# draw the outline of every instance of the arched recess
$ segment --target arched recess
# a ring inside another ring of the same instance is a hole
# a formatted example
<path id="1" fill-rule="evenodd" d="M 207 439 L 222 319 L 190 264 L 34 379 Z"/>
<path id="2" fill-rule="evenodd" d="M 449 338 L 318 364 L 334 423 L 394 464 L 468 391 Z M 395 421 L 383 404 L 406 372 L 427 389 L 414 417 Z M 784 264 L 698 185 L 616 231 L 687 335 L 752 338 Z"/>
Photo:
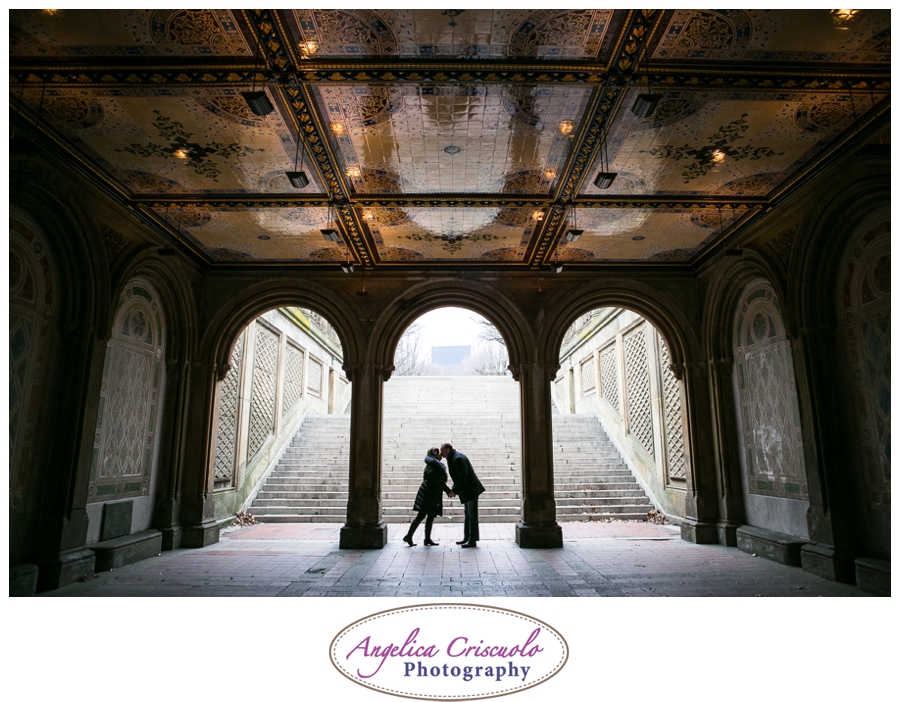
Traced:
<path id="1" fill-rule="evenodd" d="M 198 313 L 190 279 L 198 273 L 183 265 L 158 256 L 155 248 L 144 248 L 121 262 L 114 298 L 119 300 L 134 280 L 144 280 L 153 288 L 165 322 L 164 385 L 160 393 L 165 402 L 165 408 L 160 417 L 157 471 L 154 483 L 153 515 L 149 525 L 162 532 L 162 549 L 167 550 L 179 547 L 181 533 L 179 509 L 182 490 L 181 481 L 185 447 L 185 425 L 188 420 L 187 404 L 191 367 L 198 350 Z M 115 333 L 115 320 L 110 317 L 107 327 Z"/>
<path id="2" fill-rule="evenodd" d="M 184 534 L 182 545 L 191 547 L 208 545 L 218 539 L 215 491 L 215 468 L 219 399 L 224 381 L 231 367 L 232 353 L 244 329 L 262 314 L 278 308 L 296 306 L 314 310 L 326 318 L 336 331 L 344 353 L 345 365 L 359 356 L 362 336 L 354 313 L 328 288 L 297 278 L 268 281 L 241 287 L 232 280 L 219 281 L 214 277 L 206 282 L 209 299 L 221 300 L 220 306 L 212 311 L 209 321 L 203 327 L 199 345 L 198 360 L 191 368 L 191 403 L 190 414 L 195 420 L 186 426 L 182 519 Z M 354 385 L 350 393 L 357 393 Z"/>
<path id="3" fill-rule="evenodd" d="M 709 543 L 719 541 L 717 523 L 719 516 L 715 464 L 711 457 L 712 449 L 709 427 L 711 419 L 707 387 L 708 368 L 699 343 L 699 306 L 694 282 L 686 279 L 682 285 L 674 280 L 668 293 L 636 282 L 620 285 L 585 285 L 558 299 L 546 314 L 546 319 L 552 320 L 542 332 L 539 342 L 541 356 L 546 359 L 557 358 L 567 329 L 577 317 L 593 309 L 604 307 L 621 307 L 635 312 L 652 324 L 664 340 L 670 356 L 669 368 L 681 384 L 681 408 L 685 418 L 684 454 L 687 464 L 684 501 L 684 516 L 681 523 L 682 538 L 696 542 Z"/>
<path id="4" fill-rule="evenodd" d="M 496 327 L 506 342 L 511 368 L 515 368 L 529 359 L 528 348 L 534 346 L 530 330 L 521 313 L 511 302 L 498 295 L 496 290 L 467 281 L 464 285 L 454 279 L 432 280 L 407 290 L 401 298 L 392 301 L 380 317 L 373 335 L 376 341 L 373 351 L 373 360 L 390 374 L 395 353 L 401 337 L 407 328 L 419 317 L 431 311 L 445 307 L 457 307 L 467 309 L 484 317 Z"/>
<path id="5" fill-rule="evenodd" d="M 29 229 L 46 248 L 53 284 L 53 305 L 47 329 L 47 356 L 43 364 L 33 426 L 32 451 L 27 463 L 18 465 L 16 471 L 27 476 L 26 513 L 20 518 L 10 513 L 10 565 L 38 564 L 38 589 L 58 587 L 93 571 L 93 552 L 77 548 L 85 543 L 88 523 L 85 507 L 88 469 L 84 460 L 95 415 L 86 399 L 99 392 L 110 285 L 106 257 L 96 222 L 83 208 L 84 197 L 73 191 L 72 186 L 54 166 L 49 166 L 33 149 L 25 154 L 14 152 L 10 160 L 10 219 L 12 226 Z M 67 422 L 57 422 L 59 408 L 65 408 Z M 65 562 L 59 554 L 66 550 Z"/>
<path id="6" fill-rule="evenodd" d="M 713 449 L 717 472 L 720 518 L 719 523 L 720 541 L 728 545 L 736 545 L 736 529 L 747 522 L 744 501 L 745 492 L 742 471 L 739 418 L 734 378 L 735 371 L 733 333 L 735 311 L 745 290 L 754 280 L 763 280 L 770 284 L 779 301 L 784 299 L 783 280 L 772 261 L 757 251 L 746 249 L 740 258 L 723 257 L 704 274 L 710 279 L 703 302 L 701 337 L 705 355 L 709 359 Z"/>
<path id="7" fill-rule="evenodd" d="M 359 506 L 355 508 L 370 520 L 381 515 L 381 427 L 383 383 L 392 373 L 394 354 L 402 334 L 413 321 L 423 314 L 442 307 L 459 307 L 480 314 L 496 327 L 506 341 L 510 368 L 516 381 L 520 382 L 522 461 L 522 517 L 516 528 L 517 543 L 523 547 L 557 547 L 562 545 L 562 531 L 557 523 L 552 490 L 552 440 L 550 434 L 550 398 L 546 364 L 542 364 L 536 353 L 533 330 L 521 311 L 509 300 L 486 285 L 447 278 L 429 280 L 411 288 L 389 303 L 375 327 L 372 358 L 373 366 L 365 407 L 376 419 L 365 441 L 358 448 L 371 452 L 376 459 L 367 464 L 366 474 L 355 487 L 351 473 L 351 505 L 349 518 L 353 519 L 354 499 Z M 362 493 L 368 488 L 378 496 L 373 502 Z M 342 546 L 351 546 L 353 541 L 342 536 Z M 353 493 L 355 488 L 360 490 L 355 499 Z"/>
<path id="8" fill-rule="evenodd" d="M 789 334 L 795 341 L 795 366 L 803 427 L 806 466 L 810 482 L 809 538 L 819 545 L 804 553 L 804 567 L 828 577 L 853 582 L 854 557 L 865 554 L 889 559 L 889 511 L 871 510 L 866 502 L 862 461 L 860 418 L 855 409 L 854 374 L 845 330 L 846 306 L 844 302 L 845 275 L 856 239 L 890 221 L 890 161 L 861 151 L 849 168 L 842 190 L 836 185 L 810 205 L 809 212 L 798 232 L 790 264 L 786 319 Z"/>
<path id="9" fill-rule="evenodd" d="M 14 564 L 28 534 L 33 533 L 39 502 L 35 494 L 41 488 L 36 474 L 36 454 L 41 454 L 41 402 L 51 360 L 54 355 L 51 343 L 52 326 L 59 311 L 56 266 L 43 239 L 34 228 L 17 218 L 10 220 L 9 257 L 10 316 L 9 321 L 9 493 L 11 560 Z"/>
<path id="10" fill-rule="evenodd" d="M 166 323 L 158 293 L 146 279 L 136 278 L 127 283 L 117 302 L 103 372 L 87 494 L 90 528 L 88 534 L 88 543 L 146 530 L 152 521 L 159 451 L 160 425 L 163 413 L 165 383 Z M 111 510 L 118 514 L 120 508 L 111 505 L 123 505 L 127 516 L 113 519 Z M 108 525 L 114 521 L 118 522 L 113 533 Z"/>
<path id="11" fill-rule="evenodd" d="M 645 298 L 635 305 L 633 289 L 627 296 L 618 291 L 588 294 L 560 317 L 571 323 L 553 355 L 565 363 L 556 378 L 556 398 L 562 414 L 581 414 L 581 419 L 557 418 L 556 424 L 570 423 L 584 432 L 591 423 L 589 417 L 600 423 L 599 432 L 616 446 L 616 457 L 603 468 L 605 461 L 593 462 L 595 473 L 582 473 L 579 484 L 585 492 L 583 505 L 568 485 L 573 479 L 565 464 L 577 461 L 578 445 L 567 445 L 563 437 L 574 429 L 561 427 L 556 443 L 565 461 L 561 468 L 556 494 L 565 499 L 566 509 L 603 518 L 620 514 L 642 519 L 653 506 L 678 523 L 684 515 L 687 479 L 692 463 L 688 448 L 683 382 L 673 371 L 672 339 L 678 339 L 670 329 L 668 339 L 651 320 L 660 314 L 641 315 L 636 309 L 655 309 Z M 623 477 L 620 492 L 609 494 L 600 473 L 618 474 L 623 459 L 633 477 Z M 637 480 L 635 487 L 625 487 L 630 480 Z M 682 341 L 676 347 L 684 358 Z M 583 324 L 587 325 L 574 335 L 570 335 Z M 604 300 L 598 306 L 592 299 Z"/>
<path id="12" fill-rule="evenodd" d="M 806 517 L 809 500 L 809 490 L 803 451 L 803 441 L 790 341 L 786 336 L 781 303 L 773 288 L 760 278 L 746 285 L 736 307 L 732 327 L 735 397 L 746 518 L 750 525 L 806 538 L 808 534 Z"/>

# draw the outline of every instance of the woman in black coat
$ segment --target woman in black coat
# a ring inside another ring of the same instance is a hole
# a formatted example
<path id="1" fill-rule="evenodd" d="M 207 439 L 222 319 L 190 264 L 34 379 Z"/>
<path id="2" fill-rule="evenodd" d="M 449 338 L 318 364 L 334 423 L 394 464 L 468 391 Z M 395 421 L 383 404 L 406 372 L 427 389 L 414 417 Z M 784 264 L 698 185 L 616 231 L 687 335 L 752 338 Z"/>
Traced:
<path id="1" fill-rule="evenodd" d="M 429 546 L 435 546 L 439 544 L 431 539 L 432 528 L 435 517 L 442 515 L 442 503 L 443 493 L 452 494 L 447 485 L 447 475 L 443 464 L 440 460 L 440 448 L 431 448 L 424 459 L 426 464 L 423 477 L 423 481 L 417 493 L 413 508 L 417 514 L 411 525 L 407 534 L 402 540 L 410 546 L 416 546 L 412 538 L 419 524 L 425 518 L 425 536 L 424 545 Z"/>

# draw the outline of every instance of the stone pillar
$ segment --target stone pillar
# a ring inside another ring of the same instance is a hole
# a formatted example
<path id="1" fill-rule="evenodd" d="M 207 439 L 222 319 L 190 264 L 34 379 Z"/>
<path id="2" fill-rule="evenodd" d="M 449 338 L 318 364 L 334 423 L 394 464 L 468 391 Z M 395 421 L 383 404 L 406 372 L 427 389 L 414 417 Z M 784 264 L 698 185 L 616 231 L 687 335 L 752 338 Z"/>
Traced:
<path id="1" fill-rule="evenodd" d="M 556 519 L 553 474 L 553 441 L 552 432 L 551 383 L 559 368 L 558 364 L 533 363 L 511 367 L 514 377 L 520 384 L 521 412 L 523 512 L 521 521 L 516 525 L 516 543 L 523 548 L 562 548 L 562 530 Z"/>
<path id="2" fill-rule="evenodd" d="M 738 435 L 738 421 L 735 409 L 735 400 L 733 386 L 733 375 L 734 363 L 733 358 L 721 358 L 710 362 L 710 389 L 712 432 L 712 439 L 717 471 L 719 510 L 719 518 L 717 525 L 719 543 L 728 546 L 737 546 L 736 529 L 746 523 L 744 509 Z"/>
<path id="3" fill-rule="evenodd" d="M 801 548 L 801 563 L 804 570 L 828 579 L 851 583 L 855 581 L 852 509 L 850 502 L 851 487 L 847 478 L 841 479 L 846 473 L 841 437 L 848 431 L 842 425 L 833 358 L 836 341 L 834 327 L 826 326 L 802 328 L 797 339 L 792 340 L 792 354 L 803 436 L 804 456 L 809 492 L 807 520 L 810 543 Z"/>
<path id="4" fill-rule="evenodd" d="M 340 533 L 340 548 L 351 549 L 381 549 L 387 542 L 387 528 L 382 518 L 381 471 L 383 396 L 384 383 L 394 368 L 365 363 L 344 365 L 344 370 L 352 383 L 349 478 L 349 493 L 346 522 Z"/>
<path id="5" fill-rule="evenodd" d="M 189 369 L 190 400 L 187 419 L 188 430 L 185 443 L 181 519 L 182 530 L 181 547 L 204 547 L 217 542 L 219 538 L 219 529 L 215 519 L 215 506 L 213 490 L 214 478 L 214 446 L 217 421 L 217 397 L 219 382 L 227 372 L 228 366 L 218 367 L 214 364 L 194 362 Z"/>
<path id="6" fill-rule="evenodd" d="M 688 419 L 688 432 L 686 440 L 690 470 L 686 474 L 685 516 L 681 526 L 681 536 L 685 540 L 697 543 L 718 543 L 718 510 L 716 470 L 712 437 L 712 419 L 708 387 L 709 380 L 707 364 L 703 362 L 685 363 L 683 369 L 676 365 L 673 370 L 683 381 L 684 402 L 683 407 Z"/>
<path id="7" fill-rule="evenodd" d="M 179 518 L 180 496 L 180 488 L 183 460 L 185 434 L 187 430 L 187 419 L 189 415 L 190 381 L 190 364 L 176 359 L 166 359 L 165 420 L 162 430 L 162 435 L 154 509 L 153 526 L 162 532 L 162 550 L 175 550 L 181 545 L 182 529 Z"/>
<path id="8" fill-rule="evenodd" d="M 86 547 L 88 520 L 86 508 L 94 439 L 107 342 L 91 335 L 84 347 L 77 346 L 70 348 L 61 365 L 58 406 L 73 408 L 72 422 L 60 422 L 54 435 L 47 439 L 51 441 L 38 548 L 38 590 L 55 589 L 81 580 L 84 576 L 94 574 L 95 553 Z"/>

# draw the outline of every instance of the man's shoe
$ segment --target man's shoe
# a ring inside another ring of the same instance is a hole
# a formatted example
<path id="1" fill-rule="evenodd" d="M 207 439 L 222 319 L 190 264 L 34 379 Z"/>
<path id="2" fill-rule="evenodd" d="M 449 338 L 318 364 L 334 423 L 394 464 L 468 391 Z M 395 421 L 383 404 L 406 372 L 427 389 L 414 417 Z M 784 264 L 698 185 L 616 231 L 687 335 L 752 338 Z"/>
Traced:
<path id="1" fill-rule="evenodd" d="M 477 546 L 477 543 L 462 543 L 460 548 L 473 548 Z"/>
<path id="2" fill-rule="evenodd" d="M 458 545 L 462 545 L 468 542 L 465 540 L 459 540 L 461 541 L 456 541 L 457 546 Z"/>
<path id="3" fill-rule="evenodd" d="M 427 546 L 438 546 L 440 542 L 436 542 L 430 539 L 426 539 L 423 543 Z"/>

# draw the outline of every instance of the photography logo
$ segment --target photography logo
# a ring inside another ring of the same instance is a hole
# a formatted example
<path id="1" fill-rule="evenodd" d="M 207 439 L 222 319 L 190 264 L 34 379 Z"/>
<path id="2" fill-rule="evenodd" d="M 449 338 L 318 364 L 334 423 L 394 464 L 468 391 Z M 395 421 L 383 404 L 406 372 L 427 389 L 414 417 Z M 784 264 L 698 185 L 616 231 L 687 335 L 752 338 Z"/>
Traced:
<path id="1" fill-rule="evenodd" d="M 560 671 L 568 660 L 568 647 L 561 634 L 544 622 L 511 610 L 472 604 L 431 604 L 398 608 L 371 615 L 349 625 L 336 635 L 330 646 L 330 657 L 337 670 L 355 683 L 377 691 L 405 698 L 429 700 L 475 700 L 511 694 L 543 683 Z"/>

